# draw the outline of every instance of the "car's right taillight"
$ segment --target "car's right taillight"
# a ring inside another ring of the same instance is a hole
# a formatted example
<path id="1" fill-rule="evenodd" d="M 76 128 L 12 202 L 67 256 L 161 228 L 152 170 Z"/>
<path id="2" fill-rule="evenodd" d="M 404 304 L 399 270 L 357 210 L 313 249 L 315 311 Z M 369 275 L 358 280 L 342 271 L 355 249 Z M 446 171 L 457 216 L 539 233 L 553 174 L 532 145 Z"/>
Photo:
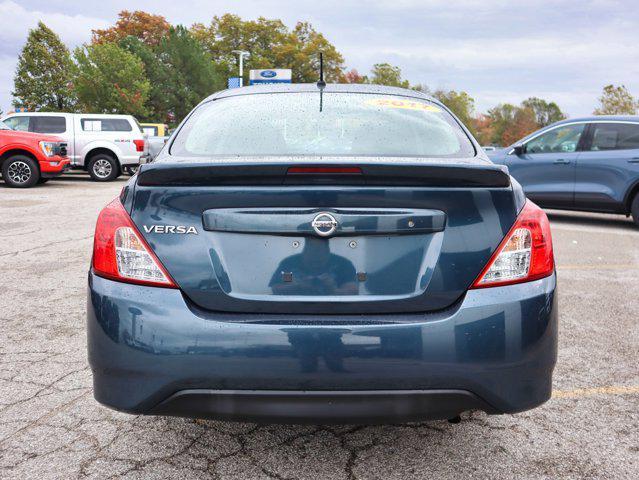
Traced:
<path id="1" fill-rule="evenodd" d="M 96 225 L 92 263 L 94 274 L 114 280 L 150 286 L 159 286 L 169 288 L 177 288 L 176 284 L 142 236 L 121 203 L 120 198 L 116 198 L 100 212 Z"/>
<path id="2" fill-rule="evenodd" d="M 513 226 L 499 246 L 483 270 L 472 285 L 472 289 L 507 285 L 526 282 L 546 277 L 552 274 L 554 270 L 554 259 L 550 226 L 547 216 L 537 205 L 528 200 L 516 220 Z"/>

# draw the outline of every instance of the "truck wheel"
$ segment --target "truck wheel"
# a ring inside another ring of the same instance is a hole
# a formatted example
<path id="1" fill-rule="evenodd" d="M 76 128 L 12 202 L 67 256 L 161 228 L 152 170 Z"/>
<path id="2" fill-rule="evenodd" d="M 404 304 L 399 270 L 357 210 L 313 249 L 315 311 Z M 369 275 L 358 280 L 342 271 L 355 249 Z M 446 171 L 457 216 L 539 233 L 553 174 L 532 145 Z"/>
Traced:
<path id="1" fill-rule="evenodd" d="M 27 188 L 32 187 L 40 180 L 40 174 L 38 164 L 31 158 L 24 155 L 15 155 L 6 159 L 2 165 L 2 175 L 7 185 L 11 187 L 20 188 Z"/>
<path id="2" fill-rule="evenodd" d="M 110 155 L 102 153 L 93 156 L 88 164 L 88 172 L 93 180 L 102 182 L 111 181 L 117 178 L 120 175 L 118 161 Z"/>
<path id="3" fill-rule="evenodd" d="M 631 204 L 631 212 L 636 226 L 639 227 L 639 193 L 637 193 L 634 198 Z"/>

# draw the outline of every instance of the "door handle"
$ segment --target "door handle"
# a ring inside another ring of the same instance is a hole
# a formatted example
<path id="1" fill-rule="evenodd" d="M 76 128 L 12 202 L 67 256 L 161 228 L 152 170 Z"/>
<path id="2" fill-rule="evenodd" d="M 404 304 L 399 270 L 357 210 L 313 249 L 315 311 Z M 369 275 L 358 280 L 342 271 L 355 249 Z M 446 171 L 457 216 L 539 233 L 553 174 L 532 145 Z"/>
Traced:
<path id="1" fill-rule="evenodd" d="M 566 159 L 556 159 L 554 162 L 554 164 L 570 164 L 571 162 L 570 160 Z"/>
<path id="2" fill-rule="evenodd" d="M 628 159 L 628 163 L 639 163 L 639 157 L 635 157 L 629 160 Z"/>

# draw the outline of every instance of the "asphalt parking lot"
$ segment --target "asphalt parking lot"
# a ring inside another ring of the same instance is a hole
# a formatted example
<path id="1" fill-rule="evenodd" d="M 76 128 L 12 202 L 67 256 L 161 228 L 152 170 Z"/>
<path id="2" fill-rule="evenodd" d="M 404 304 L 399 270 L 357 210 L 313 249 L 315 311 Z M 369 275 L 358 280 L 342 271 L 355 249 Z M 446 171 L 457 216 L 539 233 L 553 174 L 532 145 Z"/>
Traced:
<path id="1" fill-rule="evenodd" d="M 438 478 L 638 478 L 639 469 L 639 233 L 630 220 L 617 216 L 559 212 L 551 213 L 560 289 L 560 348 L 552 401 L 535 410 L 511 416 L 466 415 L 461 423 L 435 422 L 389 426 L 275 426 L 132 416 L 108 410 L 93 401 L 90 371 L 86 361 L 85 320 L 86 279 L 95 220 L 100 209 L 119 192 L 127 177 L 110 184 L 95 184 L 82 175 L 74 175 L 28 190 L 8 189 L 0 182 L 0 478 L 277 478 L 381 479 Z"/>

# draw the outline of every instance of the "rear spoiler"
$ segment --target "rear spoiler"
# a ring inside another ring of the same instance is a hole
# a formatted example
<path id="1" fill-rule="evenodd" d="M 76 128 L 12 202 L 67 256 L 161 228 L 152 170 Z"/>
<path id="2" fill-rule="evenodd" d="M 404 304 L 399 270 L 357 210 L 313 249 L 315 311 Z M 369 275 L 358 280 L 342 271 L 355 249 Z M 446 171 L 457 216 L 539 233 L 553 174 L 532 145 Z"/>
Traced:
<path id="1" fill-rule="evenodd" d="M 484 163 L 480 164 L 464 163 L 454 160 L 448 163 L 416 162 L 356 162 L 343 164 L 331 163 L 246 161 L 230 163 L 201 162 L 185 163 L 160 162 L 140 166 L 137 183 L 140 186 L 252 186 L 299 185 L 342 185 L 462 187 L 478 188 L 495 187 L 508 187 L 512 184 L 506 166 Z"/>

